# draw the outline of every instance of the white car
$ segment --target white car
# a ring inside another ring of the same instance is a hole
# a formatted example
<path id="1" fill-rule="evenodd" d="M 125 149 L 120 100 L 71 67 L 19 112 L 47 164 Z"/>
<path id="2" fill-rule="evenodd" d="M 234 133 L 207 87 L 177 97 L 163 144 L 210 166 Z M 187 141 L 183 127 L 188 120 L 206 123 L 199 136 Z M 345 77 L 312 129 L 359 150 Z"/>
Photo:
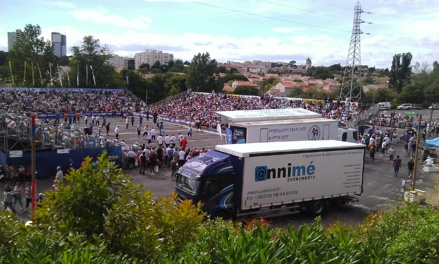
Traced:
<path id="1" fill-rule="evenodd" d="M 409 103 L 406 103 L 402 104 L 398 106 L 397 107 L 398 110 L 408 110 L 414 108 L 411 106 L 413 105 Z"/>

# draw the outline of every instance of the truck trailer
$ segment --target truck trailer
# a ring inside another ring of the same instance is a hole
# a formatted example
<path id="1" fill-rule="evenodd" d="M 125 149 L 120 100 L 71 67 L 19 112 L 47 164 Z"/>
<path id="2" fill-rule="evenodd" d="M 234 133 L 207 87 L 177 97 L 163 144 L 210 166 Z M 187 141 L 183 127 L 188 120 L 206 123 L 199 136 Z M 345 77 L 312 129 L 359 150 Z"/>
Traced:
<path id="1" fill-rule="evenodd" d="M 310 118 L 308 119 L 276 120 L 272 120 L 253 122 L 238 122 L 231 124 L 229 128 L 226 128 L 226 143 L 229 144 L 254 143 L 263 142 L 290 141 L 311 140 L 338 140 L 338 121 L 324 118 Z"/>
<path id="2" fill-rule="evenodd" d="M 329 203 L 344 204 L 357 201 L 363 190 L 364 160 L 365 145 L 333 140 L 323 141 L 301 141 L 237 144 L 217 145 L 215 149 L 202 154 L 187 161 L 177 172 L 176 190 L 179 201 L 190 200 L 195 204 L 202 203 L 202 209 L 212 217 L 239 220 L 260 217 L 270 217 L 306 211 L 316 215 L 324 213 Z"/>

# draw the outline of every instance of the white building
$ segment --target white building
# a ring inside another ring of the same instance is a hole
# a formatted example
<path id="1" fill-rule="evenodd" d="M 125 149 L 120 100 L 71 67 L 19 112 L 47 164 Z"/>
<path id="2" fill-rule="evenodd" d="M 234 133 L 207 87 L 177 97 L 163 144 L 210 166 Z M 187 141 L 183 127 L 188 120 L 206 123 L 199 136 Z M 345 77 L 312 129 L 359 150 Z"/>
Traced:
<path id="1" fill-rule="evenodd" d="M 22 32 L 20 29 L 16 29 L 16 31 L 14 32 L 10 32 L 6 33 L 8 34 L 8 51 L 10 51 Z"/>
<path id="2" fill-rule="evenodd" d="M 51 35 L 53 50 L 54 55 L 58 57 L 62 57 L 67 55 L 66 50 L 66 35 L 61 34 L 57 32 L 52 32 Z"/>
<path id="3" fill-rule="evenodd" d="M 173 54 L 165 53 L 161 51 L 153 50 L 145 50 L 145 52 L 135 53 L 134 59 L 135 61 L 135 69 L 138 70 L 141 64 L 147 63 L 152 66 L 156 61 L 159 61 L 161 65 L 162 64 L 166 64 L 171 60 L 173 60 Z"/>
<path id="4" fill-rule="evenodd" d="M 107 63 L 111 64 L 112 65 L 117 69 L 128 69 L 128 61 L 131 59 L 128 57 L 122 57 L 117 55 L 113 55 L 113 57 L 108 60 L 107 59 Z"/>
<path id="5" fill-rule="evenodd" d="M 308 57 L 306 60 L 306 65 L 305 69 L 310 69 L 312 65 L 311 59 Z"/>

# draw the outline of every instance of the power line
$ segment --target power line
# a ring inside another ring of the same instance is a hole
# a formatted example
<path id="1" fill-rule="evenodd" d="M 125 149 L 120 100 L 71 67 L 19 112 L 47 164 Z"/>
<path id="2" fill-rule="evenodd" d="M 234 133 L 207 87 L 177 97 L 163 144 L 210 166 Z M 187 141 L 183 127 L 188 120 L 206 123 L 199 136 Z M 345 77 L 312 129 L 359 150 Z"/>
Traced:
<path id="1" fill-rule="evenodd" d="M 258 17 L 285 22 L 313 27 L 319 28 L 332 30 L 335 31 L 345 32 L 349 32 L 351 31 L 342 30 L 340 29 L 327 27 L 316 25 L 306 23 L 298 22 L 290 20 L 279 18 L 261 15 L 244 11 L 228 8 L 209 4 L 196 1 L 191 1 L 194 3 L 201 5 L 203 5 L 220 9 L 235 12 Z"/>

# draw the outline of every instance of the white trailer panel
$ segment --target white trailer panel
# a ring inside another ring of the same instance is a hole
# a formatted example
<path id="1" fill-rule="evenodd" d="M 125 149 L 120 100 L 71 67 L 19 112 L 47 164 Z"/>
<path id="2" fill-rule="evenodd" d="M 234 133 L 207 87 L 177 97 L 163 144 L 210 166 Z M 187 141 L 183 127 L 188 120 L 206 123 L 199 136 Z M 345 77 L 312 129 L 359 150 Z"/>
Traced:
<path id="1" fill-rule="evenodd" d="M 241 205 L 242 210 L 311 200 L 357 194 L 361 194 L 363 182 L 364 156 L 364 146 L 359 144 L 330 140 L 326 141 L 308 141 L 261 143 L 237 145 L 220 145 L 215 148 L 217 150 L 240 157 L 244 159 Z"/>
<path id="2" fill-rule="evenodd" d="M 288 120 L 308 118 L 321 118 L 321 114 L 314 112 L 301 108 L 288 108 L 284 109 L 272 109 L 250 110 L 221 111 L 215 112 L 221 116 L 221 122 L 225 123 L 246 122 L 256 121 L 273 120 Z"/>
<path id="3" fill-rule="evenodd" d="M 254 122 L 247 122 L 235 123 L 230 126 L 232 137 L 232 142 L 235 137 L 237 142 L 243 142 L 243 139 L 239 140 L 240 135 L 245 135 L 245 143 L 269 142 L 284 141 L 313 140 L 338 140 L 338 121 L 324 118 L 313 118 L 309 119 L 283 120 L 274 120 Z M 236 133 L 237 130 L 241 130 L 243 132 Z"/>

